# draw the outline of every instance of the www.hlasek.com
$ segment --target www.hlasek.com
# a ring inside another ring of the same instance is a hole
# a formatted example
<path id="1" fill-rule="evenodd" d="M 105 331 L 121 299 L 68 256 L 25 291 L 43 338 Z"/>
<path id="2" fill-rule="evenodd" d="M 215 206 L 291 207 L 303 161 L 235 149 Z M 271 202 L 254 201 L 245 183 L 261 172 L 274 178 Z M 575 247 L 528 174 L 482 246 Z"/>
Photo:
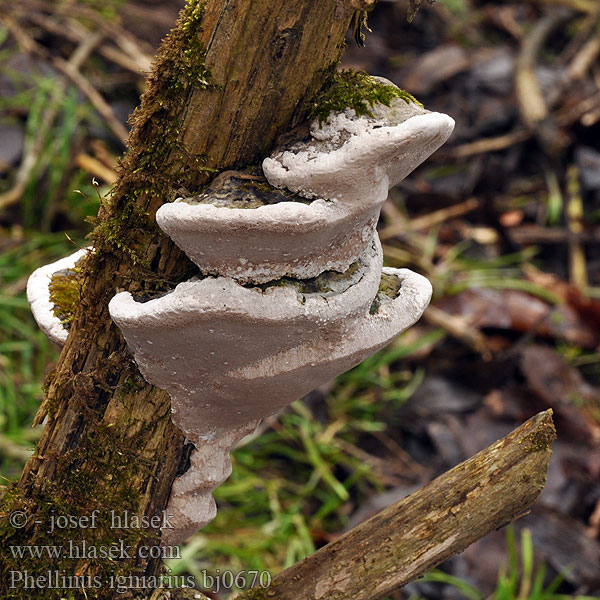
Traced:
<path id="1" fill-rule="evenodd" d="M 267 588 L 271 583 L 271 576 L 268 571 L 244 570 L 235 573 L 230 570 L 221 571 L 217 568 L 213 573 L 209 573 L 205 570 L 200 571 L 200 580 L 193 576 L 173 576 L 169 575 L 157 576 L 113 575 L 104 578 L 98 575 L 92 576 L 73 574 L 58 570 L 48 570 L 44 573 L 31 573 L 27 571 L 10 571 L 10 588 L 32 589 L 55 589 L 64 590 L 77 589 L 81 590 L 107 588 L 114 590 L 118 593 L 124 593 L 132 590 L 194 588 L 210 591 L 216 594 L 223 590 L 242 589 L 257 587 Z"/>
<path id="2" fill-rule="evenodd" d="M 136 547 L 126 544 L 125 540 L 121 539 L 109 544 L 103 545 L 90 544 L 84 539 L 82 540 L 68 540 L 66 545 L 10 545 L 9 550 L 13 559 L 38 559 L 47 558 L 51 559 L 94 560 L 98 559 L 125 560 L 134 558 L 149 559 L 181 559 L 180 548 L 177 546 L 167 546 L 157 545 Z"/>
<path id="3" fill-rule="evenodd" d="M 72 573 L 59 567 L 39 573 L 26 569 L 9 571 L 9 584 L 11 588 L 34 589 L 86 589 L 108 587 L 120 593 L 135 589 L 174 588 L 198 588 L 216 593 L 225 589 L 245 589 L 251 587 L 267 587 L 272 583 L 269 571 L 247 570 L 236 572 L 216 569 L 212 572 L 201 571 L 201 581 L 192 576 L 181 576 L 89 575 L 81 575 L 74 568 Z M 27 564 L 43 559 L 60 562 L 66 560 L 93 560 L 102 559 L 116 562 L 132 559 L 181 559 L 180 547 L 159 545 L 148 546 L 128 545 L 124 539 L 118 539 L 108 544 L 92 544 L 83 539 L 67 539 L 63 545 L 9 545 L 8 550 L 14 561 L 22 561 Z M 102 527 L 106 530 L 150 530 L 171 529 L 173 516 L 163 511 L 159 515 L 139 516 L 126 510 L 122 512 L 112 510 L 105 514 L 96 509 L 88 515 L 49 514 L 46 522 L 36 519 L 23 510 L 15 510 L 9 516 L 9 523 L 16 530 L 23 529 L 29 524 L 41 525 L 49 535 L 72 533 L 76 535 L 77 530 L 94 530 Z"/>

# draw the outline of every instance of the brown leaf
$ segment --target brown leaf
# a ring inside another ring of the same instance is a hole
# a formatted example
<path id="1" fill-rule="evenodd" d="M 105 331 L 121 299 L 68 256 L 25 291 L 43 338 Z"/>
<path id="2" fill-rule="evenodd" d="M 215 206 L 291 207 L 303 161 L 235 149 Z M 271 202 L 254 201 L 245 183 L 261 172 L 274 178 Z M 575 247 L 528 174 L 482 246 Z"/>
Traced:
<path id="1" fill-rule="evenodd" d="M 539 345 L 534 345 L 524 349 L 521 359 L 521 369 L 532 391 L 544 401 L 544 405 L 552 407 L 557 412 L 558 430 L 568 431 L 572 437 L 584 443 L 595 441 L 600 441 L 600 426 L 594 417 L 594 412 L 600 404 L 600 390 L 587 383 L 577 369 L 571 365 L 551 347 Z M 561 420 L 563 425 L 561 429 Z"/>
<path id="2" fill-rule="evenodd" d="M 600 326 L 591 326 L 591 317 L 582 314 L 583 307 L 568 303 L 554 307 L 539 298 L 518 290 L 499 290 L 483 288 L 472 288 L 453 296 L 444 298 L 436 304 L 450 314 L 464 318 L 472 328 L 494 328 L 525 332 L 533 331 L 537 335 L 547 337 L 556 337 L 579 345 L 585 348 L 595 348 L 600 342 Z M 587 308 L 593 312 L 592 307 Z"/>

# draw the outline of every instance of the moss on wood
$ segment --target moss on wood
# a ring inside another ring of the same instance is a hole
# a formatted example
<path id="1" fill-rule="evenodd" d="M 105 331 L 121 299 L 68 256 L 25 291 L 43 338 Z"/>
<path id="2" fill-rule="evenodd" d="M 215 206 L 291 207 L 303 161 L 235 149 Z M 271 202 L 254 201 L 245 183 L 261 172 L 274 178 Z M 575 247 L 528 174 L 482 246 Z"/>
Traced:
<path id="1" fill-rule="evenodd" d="M 81 300 L 81 296 L 83 289 L 83 280 L 80 268 L 75 268 L 56 273 L 52 276 L 49 285 L 50 300 L 53 305 L 53 315 L 58 318 L 65 329 L 69 330 L 73 321 L 75 311 Z"/>
<path id="2" fill-rule="evenodd" d="M 407 103 L 412 102 L 422 106 L 420 102 L 409 93 L 392 85 L 382 83 L 362 71 L 343 70 L 332 74 L 327 84 L 314 100 L 310 114 L 311 118 L 318 118 L 320 124 L 326 121 L 331 112 L 341 112 L 348 108 L 353 109 L 357 116 L 374 116 L 370 109 L 378 102 L 389 107 L 393 98 L 400 98 Z"/>
<path id="3" fill-rule="evenodd" d="M 15 528 L 9 519 L 0 522 L 0 535 L 5 549 L 19 547 L 27 538 L 27 545 L 22 556 L 4 552 L 1 573 L 4 583 L 18 577 L 17 572 L 32 577 L 38 582 L 30 590 L 32 597 L 54 600 L 82 598 L 82 585 L 88 599 L 104 598 L 117 578 L 144 575 L 134 560 L 123 560 L 124 554 L 134 556 L 140 546 L 155 547 L 158 542 L 155 530 L 138 527 L 113 527 L 126 524 L 125 517 L 135 515 L 141 492 L 135 485 L 146 466 L 138 455 L 138 435 L 131 436 L 127 431 L 127 424 L 100 423 L 78 448 L 57 459 L 59 477 L 37 488 L 31 496 L 25 497 L 16 486 L 10 486 L 2 500 L 2 512 L 10 515 L 23 514 L 27 521 L 23 528 Z M 2 599 L 24 598 L 23 583 L 19 580 L 17 585 L 4 587 Z M 36 580 L 47 575 L 68 586 L 56 588 Z M 99 485 L 103 485 L 103 494 L 97 494 Z M 59 556 L 54 555 L 53 549 L 61 550 Z M 33 553 L 27 552 L 28 547 L 34 549 Z"/>
<path id="4" fill-rule="evenodd" d="M 277 3 L 270 0 L 242 0 L 234 12 L 226 0 L 188 0 L 176 27 L 162 44 L 139 109 L 133 114 L 127 152 L 118 168 L 119 179 L 111 195 L 103 200 L 91 241 L 97 250 L 82 261 L 84 287 L 79 308 L 74 312 L 71 333 L 52 378 L 48 381 L 46 397 L 36 417 L 37 424 L 48 417 L 36 454 L 27 462 L 21 480 L 0 503 L 0 513 L 6 516 L 21 505 L 28 511 L 31 526 L 20 530 L 6 526 L 0 529 L 0 547 L 18 544 L 56 545 L 57 539 L 31 522 L 44 520 L 45 510 L 68 510 L 72 514 L 87 514 L 90 502 L 113 503 L 116 512 L 133 506 L 139 514 L 158 515 L 167 504 L 170 488 L 186 450 L 183 436 L 171 422 L 168 394 L 141 380 L 120 334 L 110 318 L 107 306 L 117 289 L 144 294 L 169 289 L 198 270 L 157 228 L 154 215 L 160 205 L 208 183 L 216 169 L 234 168 L 260 161 L 280 133 L 305 117 L 306 100 L 318 89 L 339 53 L 351 15 L 334 0 L 312 3 Z M 85 560 L 80 567 L 85 574 L 104 571 L 160 573 L 160 560 L 123 560 L 111 565 Z M 4 551 L 0 568 L 0 597 L 8 598 L 6 572 L 19 565 Z M 35 598 L 83 597 L 79 590 L 35 590 Z M 88 599 L 127 596 L 87 590 Z M 221 85 L 216 85 L 206 65 L 211 55 Z M 242 23 L 238 10 L 253 15 Z M 252 63 L 247 60 L 248 49 L 256 51 Z M 223 89 L 233 81 L 239 89 Z M 23 589 L 15 589 L 15 597 L 23 597 Z"/>
<path id="5" fill-rule="evenodd" d="M 157 228 L 152 208 L 174 199 L 179 189 L 190 186 L 194 175 L 201 170 L 215 171 L 204 166 L 205 157 L 190 153 L 181 140 L 181 131 L 187 99 L 194 89 L 209 89 L 213 85 L 211 76 L 205 65 L 206 50 L 200 39 L 205 0 L 188 0 L 177 25 L 164 41 L 140 105 L 129 119 L 132 129 L 128 143 L 128 151 L 118 168 L 119 180 L 111 194 L 103 203 L 99 214 L 98 225 L 90 237 L 99 254 L 117 253 L 126 265 L 131 280 L 147 281 L 151 266 L 148 261 L 144 237 L 151 238 L 161 235 Z M 155 275 L 147 287 L 152 290 L 168 288 L 168 282 L 157 280 Z"/>
<path id="6" fill-rule="evenodd" d="M 395 275 L 386 274 L 384 273 L 381 277 L 379 289 L 377 294 L 370 308 L 370 314 L 375 314 L 381 306 L 395 299 L 398 295 L 402 285 L 400 278 Z"/>

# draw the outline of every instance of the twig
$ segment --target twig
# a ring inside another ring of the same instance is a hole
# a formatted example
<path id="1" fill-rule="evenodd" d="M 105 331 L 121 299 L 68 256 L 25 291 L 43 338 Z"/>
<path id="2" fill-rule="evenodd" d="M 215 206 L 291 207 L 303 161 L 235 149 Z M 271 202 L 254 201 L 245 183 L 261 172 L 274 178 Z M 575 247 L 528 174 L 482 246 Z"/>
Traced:
<path id="1" fill-rule="evenodd" d="M 536 73 L 536 66 L 537 58 L 546 40 L 555 28 L 572 14 L 565 9 L 550 12 L 537 21 L 528 35 L 524 37 L 515 67 L 515 88 L 520 114 L 526 126 L 535 131 L 539 124 L 549 116 L 549 110 Z"/>
<path id="2" fill-rule="evenodd" d="M 100 178 L 106 183 L 110 185 L 114 184 L 117 180 L 117 174 L 111 169 L 95 158 L 85 153 L 81 153 L 76 156 L 75 161 L 80 168 L 89 173 Z"/>
<path id="3" fill-rule="evenodd" d="M 44 146 L 47 135 L 58 114 L 60 106 L 60 99 L 65 94 L 67 87 L 67 80 L 63 77 L 56 82 L 48 108 L 44 111 L 39 128 L 34 139 L 26 143 L 22 161 L 16 175 L 15 182 L 11 189 L 0 195 L 0 211 L 18 202 L 26 189 L 27 183 Z M 102 34 L 93 34 L 81 42 L 68 61 L 64 61 L 73 72 L 77 71 L 89 56 L 95 46 L 101 40 Z M 38 45 L 18 24 L 11 16 L 4 15 L 3 19 L 4 23 L 24 50 L 28 52 L 35 52 Z"/>
<path id="4" fill-rule="evenodd" d="M 124 52 L 110 45 L 103 43 L 97 48 L 97 52 L 108 60 L 133 73 L 140 77 L 145 73 L 149 71 L 151 66 L 151 59 L 137 48 L 134 54 Z M 72 19 L 62 23 L 57 22 L 57 21 L 38 12 L 33 12 L 27 16 L 31 22 L 38 25 L 54 35 L 62 37 L 72 42 L 79 43 L 90 35 L 90 31 Z"/>
<path id="5" fill-rule="evenodd" d="M 120 141 L 125 144 L 129 134 L 128 130 L 116 117 L 113 110 L 102 96 L 84 76 L 67 61 L 59 57 L 51 57 L 53 65 L 66 75 L 86 96 L 95 109 L 103 118 L 109 127 Z"/>
<path id="6" fill-rule="evenodd" d="M 73 17 L 82 18 L 91 22 L 101 31 L 121 47 L 119 43 L 120 39 L 128 39 L 136 48 L 135 52 L 147 57 L 154 55 L 154 48 L 149 44 L 139 39 L 129 31 L 115 23 L 107 20 L 99 14 L 97 10 L 72 2 L 62 3 L 50 3 L 45 0 L 19 0 L 19 8 L 23 10 L 24 14 L 28 14 L 34 11 L 42 12 L 54 15 L 62 15 L 70 18 Z M 8 0 L 0 0 L 0 7 L 4 5 L 10 5 Z M 167 27 L 173 24 L 171 19 L 166 23 Z M 129 3 L 125 6 L 129 7 Z"/>
<path id="7" fill-rule="evenodd" d="M 600 244 L 600 228 L 596 227 L 576 233 L 561 227 L 541 227 L 533 225 L 512 227 L 507 230 L 512 240 L 519 245 L 544 244 L 566 244 L 570 239 L 574 239 L 581 243 Z"/>
<path id="8" fill-rule="evenodd" d="M 461 551 L 477 539 L 517 518 L 534 502 L 544 485 L 551 452 L 550 446 L 555 437 L 552 410 L 537 415 L 507 436 L 399 502 L 389 507 L 329 545 L 276 576 L 268 589 L 253 589 L 238 596 L 238 600 L 255 600 L 266 598 L 273 600 L 375 600 L 414 580 L 444 560 Z"/>
<path id="9" fill-rule="evenodd" d="M 587 127 L 591 127 L 595 125 L 600 119 L 600 106 L 593 110 L 589 111 L 581 117 L 581 124 Z"/>
<path id="10" fill-rule="evenodd" d="M 451 158 L 466 158 L 474 155 L 506 149 L 518 143 L 526 141 L 532 137 L 533 133 L 525 129 L 518 129 L 512 132 L 495 137 L 482 139 L 460 145 L 447 151 L 441 150 L 437 151 L 436 156 L 439 160 Z M 556 119 L 557 125 L 561 127 L 569 126 L 581 119 L 584 125 L 594 124 L 585 122 L 586 115 L 591 115 L 600 110 L 600 93 L 595 93 L 568 109 L 558 112 Z"/>
<path id="11" fill-rule="evenodd" d="M 433 212 L 423 216 L 415 218 L 406 223 L 402 222 L 394 223 L 379 232 L 379 236 L 382 241 L 395 237 L 408 231 L 418 231 L 427 229 L 440 223 L 447 220 L 458 217 L 473 211 L 479 206 L 479 201 L 475 198 L 470 198 L 465 201 Z"/>
<path id="12" fill-rule="evenodd" d="M 510 147 L 518 143 L 526 141 L 532 137 L 532 133 L 524 129 L 518 129 L 512 132 L 491 138 L 485 138 L 471 142 L 466 143 L 446 151 L 438 151 L 437 156 L 442 159 L 447 157 L 456 158 L 466 158 L 475 155 L 502 150 Z"/>
<path id="13" fill-rule="evenodd" d="M 117 118 L 110 106 L 88 80 L 78 71 L 94 49 L 98 45 L 105 35 L 103 31 L 92 33 L 85 39 L 81 43 L 67 62 L 60 57 L 52 55 L 23 30 L 14 19 L 9 18 L 8 25 L 12 33 L 21 40 L 27 39 L 27 50 L 40 56 L 49 61 L 81 90 L 87 97 L 95 109 L 104 119 L 117 138 L 125 144 L 128 136 L 128 130 Z"/>
<path id="14" fill-rule="evenodd" d="M 600 532 L 600 501 L 599 499 L 589 519 L 589 525 L 586 530 L 588 535 L 593 539 L 597 537 Z"/>
<path id="15" fill-rule="evenodd" d="M 587 271 L 585 253 L 583 248 L 576 236 L 582 233 L 583 229 L 583 218 L 584 214 L 583 203 L 579 181 L 579 171 L 576 165 L 570 165 L 567 170 L 567 188 L 565 212 L 568 230 L 574 235 L 570 237 L 568 245 L 569 251 L 570 273 L 571 283 L 580 289 L 586 289 L 588 285 Z"/>
<path id="16" fill-rule="evenodd" d="M 460 341 L 480 354 L 484 360 L 490 360 L 492 356 L 486 336 L 478 330 L 474 328 L 463 318 L 450 314 L 434 305 L 430 305 L 424 313 L 423 318 L 431 324 L 442 328 L 452 336 Z"/>
<path id="17" fill-rule="evenodd" d="M 556 6 L 562 6 L 570 8 L 577 11 L 592 14 L 598 14 L 600 9 L 597 0 L 533 0 L 539 3 Z"/>
<path id="18" fill-rule="evenodd" d="M 384 256 L 402 265 L 413 264 L 425 273 L 430 273 L 433 267 L 431 260 L 414 247 L 409 249 L 386 245 L 382 245 Z"/>
<path id="19" fill-rule="evenodd" d="M 586 120 L 586 116 L 596 111 L 600 110 L 600 93 L 596 93 L 581 101 L 571 108 L 560 112 L 557 117 L 557 122 L 561 127 L 570 125 L 581 119 L 582 124 L 587 125 Z"/>
<path id="20" fill-rule="evenodd" d="M 573 29 L 572 34 L 564 46 L 560 53 L 553 62 L 556 68 L 560 71 L 564 70 L 573 60 L 576 55 L 581 51 L 582 47 L 589 38 L 593 36 L 598 24 L 598 17 L 600 17 L 600 12 L 596 15 L 592 14 L 588 14 L 582 17 L 577 14 L 577 27 Z"/>

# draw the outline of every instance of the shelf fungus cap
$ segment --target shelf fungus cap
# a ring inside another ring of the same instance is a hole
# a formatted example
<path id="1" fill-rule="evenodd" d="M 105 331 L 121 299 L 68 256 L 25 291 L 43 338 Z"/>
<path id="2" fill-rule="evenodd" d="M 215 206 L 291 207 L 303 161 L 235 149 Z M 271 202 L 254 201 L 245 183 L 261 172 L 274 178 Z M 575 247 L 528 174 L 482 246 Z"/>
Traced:
<path id="1" fill-rule="evenodd" d="M 331 113 L 325 123 L 321 124 L 316 120 L 311 124 L 311 139 L 298 141 L 278 150 L 263 161 L 263 170 L 270 183 L 276 187 L 286 188 L 307 198 L 328 198 L 352 206 L 385 201 L 388 189 L 402 180 L 445 142 L 454 130 L 453 118 L 441 113 L 428 111 L 417 104 L 398 97 L 391 100 L 390 107 L 376 102 L 367 115 L 357 116 L 352 108 L 339 113 Z"/>
<path id="2" fill-rule="evenodd" d="M 287 276 L 306 279 L 328 270 L 344 271 L 368 245 L 373 236 L 381 207 L 387 196 L 389 187 L 400 181 L 444 143 L 452 131 L 454 122 L 446 115 L 426 111 L 416 104 L 395 97 L 389 107 L 378 103 L 372 109 L 372 114 L 358 117 L 351 108 L 341 113 L 332 113 L 322 127 L 317 120 L 311 124 L 309 139 L 289 142 L 263 161 L 263 170 L 269 185 L 290 190 L 283 194 L 245 173 L 225 172 L 201 195 L 162 205 L 157 213 L 157 223 L 204 273 L 231 277 L 244 282 L 261 283 Z M 269 202 L 259 202 L 261 195 Z"/>
<path id="3" fill-rule="evenodd" d="M 429 302 L 432 288 L 426 278 L 406 270 L 382 269 L 381 245 L 376 237 L 358 259 L 345 273 L 325 273 L 313 281 L 284 280 L 260 287 L 243 286 L 231 278 L 212 277 L 184 282 L 164 296 L 144 302 L 137 301 L 127 292 L 118 293 L 108 305 L 111 316 L 122 332 L 143 376 L 151 383 L 167 391 L 171 397 L 172 419 L 194 445 L 188 470 L 174 482 L 167 509 L 174 527 L 162 531 L 163 544 L 179 543 L 213 518 L 216 509 L 210 492 L 229 475 L 231 467 L 228 454 L 235 443 L 254 428 L 260 419 L 276 412 L 316 387 L 351 368 L 385 345 L 419 318 Z"/>
<path id="4" fill-rule="evenodd" d="M 278 354 L 257 352 L 255 341 L 249 348 L 242 341 L 236 353 L 246 358 L 245 364 L 236 366 L 223 380 L 228 397 L 222 404 L 220 419 L 236 424 L 219 427 L 211 435 L 199 436 L 196 430 L 190 437 L 195 446 L 190 458 L 190 469 L 174 481 L 167 509 L 173 527 L 162 531 L 162 543 L 168 545 L 179 544 L 215 517 L 217 511 L 211 491 L 227 478 L 231 471 L 230 451 L 242 437 L 253 430 L 262 416 L 274 412 L 330 378 L 351 368 L 381 348 L 416 321 L 425 309 L 431 296 L 431 286 L 427 279 L 406 269 L 383 268 L 378 294 L 367 311 L 362 313 L 343 336 L 338 329 L 332 339 L 313 337 L 312 341 L 303 339 L 297 341 L 297 346 L 284 347 Z M 185 433 L 192 423 L 207 416 L 201 396 L 192 404 L 188 396 L 183 411 L 185 419 L 177 419 Z M 256 418 L 245 423 L 238 423 L 239 415 L 235 409 L 236 405 L 243 408 L 244 419 L 254 414 Z M 213 401 L 213 383 L 201 391 L 206 401 Z M 178 408 L 182 399 L 172 398 L 172 404 Z M 222 396 L 225 390 L 221 389 L 216 392 Z"/>
<path id="5" fill-rule="evenodd" d="M 91 249 L 83 249 L 71 255 L 36 270 L 30 276 L 27 283 L 27 297 L 35 320 L 40 328 L 52 342 L 62 348 L 67 340 L 68 332 L 61 321 L 54 313 L 54 305 L 50 296 L 50 285 L 53 276 L 62 273 L 66 273 L 75 268 L 77 262 L 88 253 Z"/>
<path id="6" fill-rule="evenodd" d="M 211 436 L 216 430 L 257 420 L 271 414 L 344 370 L 316 364 L 320 349 L 325 349 L 325 355 L 341 344 L 343 339 L 359 325 L 369 310 L 378 289 L 382 262 L 381 245 L 375 240 L 345 273 L 326 272 L 313 281 L 278 281 L 263 287 L 243 286 L 231 278 L 212 277 L 180 283 L 173 292 L 142 303 L 126 292 L 117 294 L 108 304 L 111 317 L 121 330 L 143 376 L 151 383 L 167 391 L 172 399 L 173 421 L 193 440 L 199 436 Z M 305 377 L 307 367 L 320 372 L 320 377 Z"/>
<path id="7" fill-rule="evenodd" d="M 401 271 L 396 295 L 385 310 L 393 310 L 389 317 L 378 302 L 381 291 L 381 246 L 375 239 L 359 260 L 344 274 L 324 274 L 318 283 L 310 282 L 308 288 L 298 288 L 299 282 L 281 281 L 263 288 L 242 286 L 230 278 L 208 278 L 181 283 L 171 293 L 142 303 L 126 292 L 118 293 L 108 305 L 111 316 L 122 332 L 143 376 L 151 383 L 167 391 L 172 398 L 173 420 L 191 439 L 207 439 L 217 431 L 264 418 L 358 363 L 418 320 L 430 300 L 431 286 L 425 278 L 407 270 Z"/>

